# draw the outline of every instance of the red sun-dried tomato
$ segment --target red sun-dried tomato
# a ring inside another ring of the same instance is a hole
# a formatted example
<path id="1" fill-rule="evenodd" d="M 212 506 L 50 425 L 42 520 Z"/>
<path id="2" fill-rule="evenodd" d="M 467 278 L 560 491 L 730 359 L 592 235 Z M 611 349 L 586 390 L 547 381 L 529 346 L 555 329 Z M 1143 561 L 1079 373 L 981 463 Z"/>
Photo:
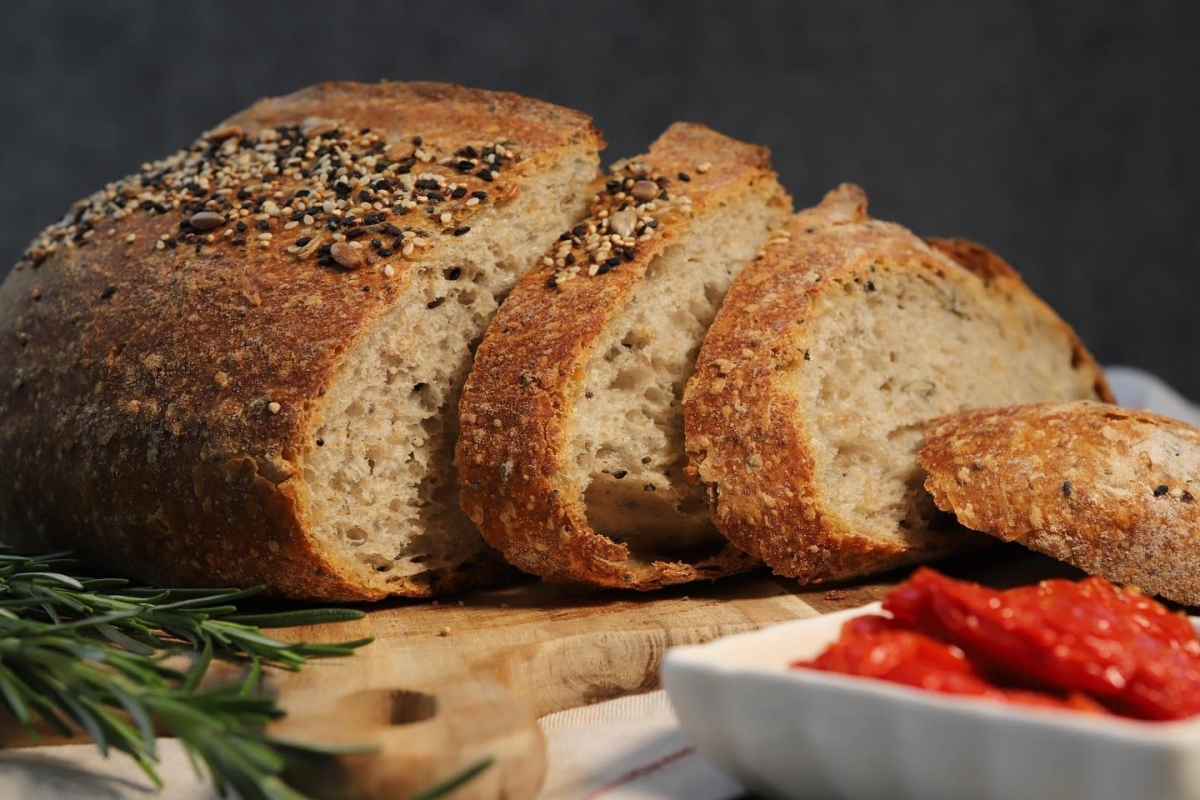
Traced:
<path id="1" fill-rule="evenodd" d="M 1049 708 L 1067 708 L 1105 714 L 1104 708 L 1084 696 L 1075 694 L 1063 697 L 1036 691 L 1002 688 L 992 683 L 967 659 L 961 649 L 907 628 L 883 616 L 868 615 L 851 619 L 843 626 L 840 639 L 811 662 L 796 662 L 793 666 L 879 679 L 941 693 L 971 696 Z"/>
<path id="2" fill-rule="evenodd" d="M 1097 577 L 1075 582 L 1057 579 L 1002 592 L 954 580 L 924 567 L 886 597 L 883 606 L 900 625 L 960 647 L 971 661 L 991 673 L 999 672 L 1034 687 L 1086 693 L 1117 712 L 1144 719 L 1178 719 L 1200 714 L 1200 640 L 1187 619 L 1133 590 L 1121 589 Z"/>

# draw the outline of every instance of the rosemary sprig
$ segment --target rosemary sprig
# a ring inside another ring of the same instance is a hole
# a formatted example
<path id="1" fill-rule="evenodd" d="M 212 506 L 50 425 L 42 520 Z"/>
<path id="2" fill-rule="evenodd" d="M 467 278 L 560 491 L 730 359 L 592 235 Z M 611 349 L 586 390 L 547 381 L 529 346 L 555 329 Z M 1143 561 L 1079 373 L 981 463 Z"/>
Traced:
<path id="1" fill-rule="evenodd" d="M 0 549 L 0 704 L 36 742 L 35 721 L 40 720 L 65 736 L 82 729 L 106 755 L 110 749 L 129 754 L 157 786 L 163 786 L 156 769 L 156 725 L 178 738 L 196 766 L 203 761 L 222 796 L 232 786 L 244 800 L 301 800 L 304 796 L 286 784 L 281 776 L 289 758 L 364 751 L 360 748 L 335 748 L 276 740 L 262 729 L 264 724 L 283 715 L 274 698 L 255 693 L 265 666 L 297 670 L 310 658 L 350 655 L 370 638 L 332 644 L 289 644 L 264 635 L 260 627 L 283 627 L 359 619 L 363 612 L 350 609 L 297 610 L 270 614 L 242 614 L 234 604 L 259 590 L 164 590 L 129 587 L 125 580 L 71 575 L 77 565 L 65 552 L 30 558 Z M 249 666 L 243 681 L 202 688 L 201 682 L 215 657 L 238 659 Z M 195 660 L 184 673 L 166 664 L 166 657 L 190 652 Z"/>

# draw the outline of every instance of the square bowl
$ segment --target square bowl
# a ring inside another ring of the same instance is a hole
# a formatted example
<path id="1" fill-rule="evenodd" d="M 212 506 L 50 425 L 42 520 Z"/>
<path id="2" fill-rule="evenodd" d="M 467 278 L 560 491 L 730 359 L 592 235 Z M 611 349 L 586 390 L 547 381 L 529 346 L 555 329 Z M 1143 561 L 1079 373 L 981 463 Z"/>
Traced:
<path id="1" fill-rule="evenodd" d="M 946 695 L 877 680 L 788 667 L 794 661 L 812 659 L 839 636 L 842 623 L 850 617 L 881 611 L 877 603 L 700 644 L 673 648 L 665 655 L 661 679 L 684 731 L 700 754 L 760 795 L 789 800 L 873 800 L 877 798 L 925 800 L 1073 800 L 1171 800 L 1200 797 L 1200 718 L 1171 722 L 1150 722 L 1020 706 L 968 697 Z"/>

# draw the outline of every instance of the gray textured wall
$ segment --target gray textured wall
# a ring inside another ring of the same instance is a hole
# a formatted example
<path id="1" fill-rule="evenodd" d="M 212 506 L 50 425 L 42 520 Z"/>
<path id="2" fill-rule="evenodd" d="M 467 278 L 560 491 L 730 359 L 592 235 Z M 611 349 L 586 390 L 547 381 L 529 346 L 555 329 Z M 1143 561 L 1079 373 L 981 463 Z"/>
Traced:
<path id="1" fill-rule="evenodd" d="M 717 1 L 683 3 L 323 2 L 67 2 L 9 5 L 0 34 L 3 122 L 0 127 L 0 264 L 11 264 L 32 235 L 81 195 L 183 145 L 225 115 L 259 98 L 327 79 L 436 79 L 521 92 L 580 108 L 594 115 L 610 142 L 610 158 L 640 151 L 663 126 L 676 119 L 699 120 L 734 136 L 767 144 L 798 205 L 808 205 L 839 181 L 858 181 L 872 194 L 874 212 L 927 234 L 966 235 L 998 249 L 1078 330 L 1103 361 L 1137 364 L 1158 373 L 1194 397 L 1200 397 L 1200 371 L 1192 369 L 1192 351 L 1200 342 L 1200 315 L 1193 312 L 1200 283 L 1200 54 L 1195 45 L 1200 5 L 1192 2 L 941 3 L 937 4 Z"/>

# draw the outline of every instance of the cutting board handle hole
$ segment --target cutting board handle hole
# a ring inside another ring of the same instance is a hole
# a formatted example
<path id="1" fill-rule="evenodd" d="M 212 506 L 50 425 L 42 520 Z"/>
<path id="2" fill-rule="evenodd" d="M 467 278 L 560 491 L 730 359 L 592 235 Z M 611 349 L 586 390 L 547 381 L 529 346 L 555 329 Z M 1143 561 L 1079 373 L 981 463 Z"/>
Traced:
<path id="1" fill-rule="evenodd" d="M 426 721 L 438 714 L 437 699 L 433 695 L 406 689 L 373 689 L 356 692 L 345 697 L 339 703 L 340 710 L 359 724 L 385 727 L 406 725 Z"/>

